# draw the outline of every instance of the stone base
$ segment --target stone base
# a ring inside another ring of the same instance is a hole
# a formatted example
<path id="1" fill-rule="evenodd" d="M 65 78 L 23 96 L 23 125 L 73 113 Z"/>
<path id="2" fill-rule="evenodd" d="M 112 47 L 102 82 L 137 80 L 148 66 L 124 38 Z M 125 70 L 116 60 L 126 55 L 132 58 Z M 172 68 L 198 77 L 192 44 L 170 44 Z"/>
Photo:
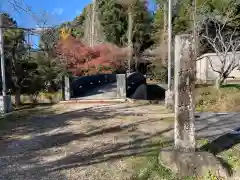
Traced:
<path id="1" fill-rule="evenodd" d="M 173 91 L 169 90 L 168 89 L 165 93 L 165 104 L 166 108 L 173 109 L 174 109 L 174 98 Z"/>
<path id="2" fill-rule="evenodd" d="M 219 159 L 212 154 L 207 152 L 182 152 L 171 149 L 167 148 L 169 149 L 164 149 L 160 151 L 159 156 L 159 163 L 165 167 L 169 169 L 175 174 L 179 175 L 181 177 L 191 176 L 196 177 L 194 176 L 202 177 L 206 176 L 210 172 L 217 177 L 228 178 L 230 177 L 230 173 L 229 173 L 228 169 L 223 166 Z"/>

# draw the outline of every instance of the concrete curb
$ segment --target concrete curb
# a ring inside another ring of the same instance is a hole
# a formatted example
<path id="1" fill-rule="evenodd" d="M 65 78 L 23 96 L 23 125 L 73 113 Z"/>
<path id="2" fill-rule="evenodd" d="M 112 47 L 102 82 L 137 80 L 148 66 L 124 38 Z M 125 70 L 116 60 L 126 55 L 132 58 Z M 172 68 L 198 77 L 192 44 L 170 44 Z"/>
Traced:
<path id="1" fill-rule="evenodd" d="M 158 104 L 162 104 L 162 101 L 160 100 L 140 100 L 127 98 L 125 99 L 72 99 L 65 101 L 59 101 L 58 105 L 59 104 L 63 104 L 80 103 L 100 103 L 98 104 L 104 103 L 102 104 L 107 103 L 122 103 L 126 102 L 131 103 L 141 103 Z"/>
<path id="2" fill-rule="evenodd" d="M 100 103 L 98 104 L 103 103 L 123 103 L 127 101 L 126 99 L 71 99 L 67 101 L 60 101 L 59 104 L 64 104 L 79 103 Z"/>
<path id="3" fill-rule="evenodd" d="M 161 100 L 143 100 L 133 99 L 127 98 L 126 101 L 130 103 L 142 103 L 157 104 L 162 104 L 165 102 Z"/>

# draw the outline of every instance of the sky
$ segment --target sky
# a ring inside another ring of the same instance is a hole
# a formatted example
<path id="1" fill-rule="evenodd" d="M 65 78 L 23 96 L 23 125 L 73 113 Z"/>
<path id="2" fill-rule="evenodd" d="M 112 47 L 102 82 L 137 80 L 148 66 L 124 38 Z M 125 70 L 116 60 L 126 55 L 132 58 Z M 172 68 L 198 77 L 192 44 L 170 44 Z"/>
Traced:
<path id="1" fill-rule="evenodd" d="M 19 27 L 30 28 L 34 28 L 38 26 L 42 26 L 43 22 L 46 22 L 47 26 L 52 26 L 60 24 L 63 22 L 70 21 L 74 19 L 77 15 L 80 15 L 84 7 L 92 1 L 93 0 L 17 0 L 18 2 L 22 2 L 24 3 L 19 5 L 22 7 L 26 7 L 30 8 L 33 13 L 25 12 L 21 10 L 18 13 L 9 2 L 15 1 L 13 0 L 0 0 L 0 12 L 6 12 L 10 14 L 17 22 Z M 149 0 L 149 9 L 153 10 L 153 3 L 151 3 L 155 0 Z M 32 41 L 36 42 L 38 41 L 38 37 L 31 37 Z"/>
<path id="2" fill-rule="evenodd" d="M 21 5 L 24 7 L 27 6 L 31 8 L 31 10 L 40 21 L 38 23 L 32 14 L 32 13 L 27 12 L 27 13 L 21 10 L 18 12 L 15 11 L 13 7 L 9 2 L 14 1 L 12 0 L 0 0 L 0 5 L 1 11 L 4 11 L 10 13 L 12 17 L 16 20 L 19 26 L 24 27 L 34 27 L 40 22 L 44 20 L 47 20 L 49 25 L 53 25 L 60 24 L 61 22 L 73 20 L 76 16 L 80 14 L 84 7 L 92 1 L 90 0 L 17 0 L 20 1 L 25 2 Z"/>

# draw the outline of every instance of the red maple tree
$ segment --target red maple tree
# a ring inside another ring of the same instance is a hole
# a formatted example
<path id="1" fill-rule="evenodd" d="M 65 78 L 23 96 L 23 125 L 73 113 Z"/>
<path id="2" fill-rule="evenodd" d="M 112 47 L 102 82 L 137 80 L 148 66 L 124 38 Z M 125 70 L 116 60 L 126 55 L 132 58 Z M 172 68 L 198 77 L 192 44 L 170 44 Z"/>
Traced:
<path id="1" fill-rule="evenodd" d="M 75 75 L 79 76 L 88 74 L 96 74 L 100 72 L 105 73 L 111 73 L 119 68 L 123 67 L 126 59 L 128 55 L 128 48 L 120 48 L 112 44 L 108 43 L 102 43 L 95 46 L 91 48 L 85 45 L 80 41 L 69 35 L 68 37 L 59 41 L 56 46 L 56 51 L 61 60 L 63 60 L 68 70 Z"/>

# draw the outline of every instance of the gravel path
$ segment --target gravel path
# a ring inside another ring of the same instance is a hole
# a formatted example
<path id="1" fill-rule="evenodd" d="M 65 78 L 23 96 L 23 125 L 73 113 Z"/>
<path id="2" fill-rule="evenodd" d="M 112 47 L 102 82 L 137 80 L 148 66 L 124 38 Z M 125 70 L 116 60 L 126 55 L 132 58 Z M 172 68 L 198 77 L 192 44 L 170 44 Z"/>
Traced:
<path id="1" fill-rule="evenodd" d="M 28 121 L 22 121 L 10 129 L 0 132 L 0 180 L 48 180 L 52 179 L 65 180 L 127 180 L 132 176 L 134 172 L 131 162 L 131 156 L 136 156 L 148 151 L 154 146 L 152 142 L 154 138 L 161 136 L 172 139 L 173 135 L 173 114 L 169 114 L 164 108 L 159 105 L 146 105 L 121 103 L 123 104 L 99 105 L 80 105 L 72 104 L 47 107 L 46 109 L 53 109 L 56 114 L 46 116 L 43 109 L 42 116 L 35 117 Z M 197 136 L 210 138 L 222 135 L 237 127 L 240 127 L 240 113 L 223 114 L 201 113 L 196 120 L 196 128 Z M 159 144 L 155 144 L 155 148 L 159 148 Z"/>
<path id="2" fill-rule="evenodd" d="M 18 123 L 16 127 L 6 130 L 5 133 L 1 132 L 0 149 L 0 165 L 1 169 L 0 180 L 47 180 L 51 179 L 88 180 L 114 180 L 127 179 L 131 177 L 132 171 L 131 163 L 127 163 L 130 156 L 140 154 L 149 148 L 144 148 L 153 138 L 161 134 L 170 130 L 172 114 L 168 114 L 165 110 L 158 105 L 152 105 L 150 106 L 142 105 L 118 104 L 112 105 L 87 105 L 66 105 L 59 107 L 55 107 L 57 115 L 54 115 L 37 117 L 33 118 L 29 121 Z"/>

